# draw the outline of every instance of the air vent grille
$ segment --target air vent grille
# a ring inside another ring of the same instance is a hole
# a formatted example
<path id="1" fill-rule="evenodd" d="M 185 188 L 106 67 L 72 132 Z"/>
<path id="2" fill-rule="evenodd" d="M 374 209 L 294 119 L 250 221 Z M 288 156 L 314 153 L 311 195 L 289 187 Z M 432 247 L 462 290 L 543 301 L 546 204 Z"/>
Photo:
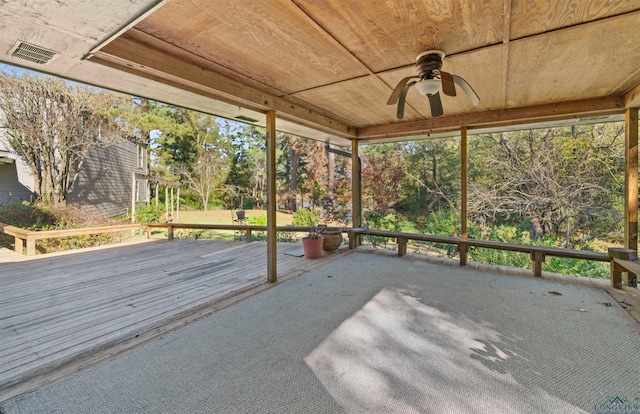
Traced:
<path id="1" fill-rule="evenodd" d="M 56 54 L 56 52 L 23 42 L 22 41 L 14 51 L 13 50 L 12 56 L 17 58 L 22 59 L 39 64 L 45 64 L 49 62 Z"/>

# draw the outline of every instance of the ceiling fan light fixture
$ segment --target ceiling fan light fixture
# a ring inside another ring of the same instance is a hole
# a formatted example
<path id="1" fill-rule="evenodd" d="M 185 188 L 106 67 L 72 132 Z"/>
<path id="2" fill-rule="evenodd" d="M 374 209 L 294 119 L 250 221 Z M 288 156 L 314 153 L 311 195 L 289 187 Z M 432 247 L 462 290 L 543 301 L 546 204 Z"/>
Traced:
<path id="1" fill-rule="evenodd" d="M 441 86 L 441 79 L 424 79 L 414 85 L 421 94 L 426 96 L 428 95 L 432 95 L 436 94 L 439 90 Z"/>

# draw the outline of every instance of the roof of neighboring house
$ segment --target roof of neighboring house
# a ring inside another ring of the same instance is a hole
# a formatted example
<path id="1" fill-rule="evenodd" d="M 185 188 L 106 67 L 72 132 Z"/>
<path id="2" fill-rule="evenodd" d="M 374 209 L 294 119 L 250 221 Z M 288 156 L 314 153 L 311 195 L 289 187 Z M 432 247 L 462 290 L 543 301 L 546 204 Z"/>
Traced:
<path id="1" fill-rule="evenodd" d="M 0 165 L 9 164 L 13 163 L 16 161 L 14 159 L 9 157 L 9 153 L 8 151 L 0 150 Z"/>

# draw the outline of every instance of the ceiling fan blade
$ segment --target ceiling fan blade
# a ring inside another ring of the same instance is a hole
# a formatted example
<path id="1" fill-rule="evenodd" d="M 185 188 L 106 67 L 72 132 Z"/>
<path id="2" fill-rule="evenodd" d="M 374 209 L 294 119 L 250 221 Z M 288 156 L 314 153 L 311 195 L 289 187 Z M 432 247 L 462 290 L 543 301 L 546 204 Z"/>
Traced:
<path id="1" fill-rule="evenodd" d="M 404 111 L 406 96 L 408 91 L 410 87 L 416 83 L 416 81 L 405 84 L 404 86 L 401 90 L 397 99 L 398 99 L 397 116 L 398 119 L 403 119 L 404 115 Z"/>
<path id="2" fill-rule="evenodd" d="M 463 89 L 470 99 L 474 106 L 476 106 L 479 104 L 480 100 L 478 96 L 471 86 L 462 78 L 456 75 L 452 75 L 453 79 L 454 82 Z"/>
<path id="3" fill-rule="evenodd" d="M 444 115 L 443 114 L 443 110 L 440 96 L 438 91 L 438 93 L 432 95 L 428 95 L 430 106 L 431 113 L 432 117 L 436 117 Z"/>
<path id="4" fill-rule="evenodd" d="M 415 76 L 411 76 L 409 77 L 403 78 L 396 86 L 393 91 L 387 102 L 387 105 L 392 105 L 396 103 L 403 89 L 406 85 L 411 79 L 415 78 Z"/>
<path id="5" fill-rule="evenodd" d="M 456 90 L 455 88 L 453 75 L 450 74 L 446 72 L 440 71 L 440 76 L 442 83 L 442 90 L 445 95 L 450 96 L 456 96 Z"/>

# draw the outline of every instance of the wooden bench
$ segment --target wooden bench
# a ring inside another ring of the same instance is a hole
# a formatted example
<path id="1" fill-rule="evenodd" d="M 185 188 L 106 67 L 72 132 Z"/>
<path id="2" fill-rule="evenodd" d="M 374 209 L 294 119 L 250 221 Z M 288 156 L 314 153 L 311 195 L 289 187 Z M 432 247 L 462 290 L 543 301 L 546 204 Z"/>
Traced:
<path id="1" fill-rule="evenodd" d="M 637 275 L 640 274 L 640 261 L 638 261 L 637 251 L 632 249 L 620 248 L 609 248 L 608 253 L 611 259 L 610 264 L 610 270 L 611 286 L 615 288 L 622 288 L 622 272 L 627 272 L 627 285 L 631 287 L 637 287 Z"/>
<path id="2" fill-rule="evenodd" d="M 467 253 L 469 246 L 493 249 L 529 253 L 533 264 L 532 268 L 534 276 L 541 277 L 542 266 L 547 256 L 563 257 L 606 262 L 611 260 L 610 256 L 606 253 L 540 246 L 508 243 L 486 240 L 468 239 L 452 236 L 442 236 L 412 233 L 406 233 L 360 228 L 346 229 L 349 237 L 349 249 L 357 247 L 357 239 L 362 235 L 368 235 L 395 238 L 398 246 L 398 256 L 404 256 L 407 251 L 408 240 L 415 240 L 456 245 L 460 253 L 460 264 L 465 266 Z"/>

